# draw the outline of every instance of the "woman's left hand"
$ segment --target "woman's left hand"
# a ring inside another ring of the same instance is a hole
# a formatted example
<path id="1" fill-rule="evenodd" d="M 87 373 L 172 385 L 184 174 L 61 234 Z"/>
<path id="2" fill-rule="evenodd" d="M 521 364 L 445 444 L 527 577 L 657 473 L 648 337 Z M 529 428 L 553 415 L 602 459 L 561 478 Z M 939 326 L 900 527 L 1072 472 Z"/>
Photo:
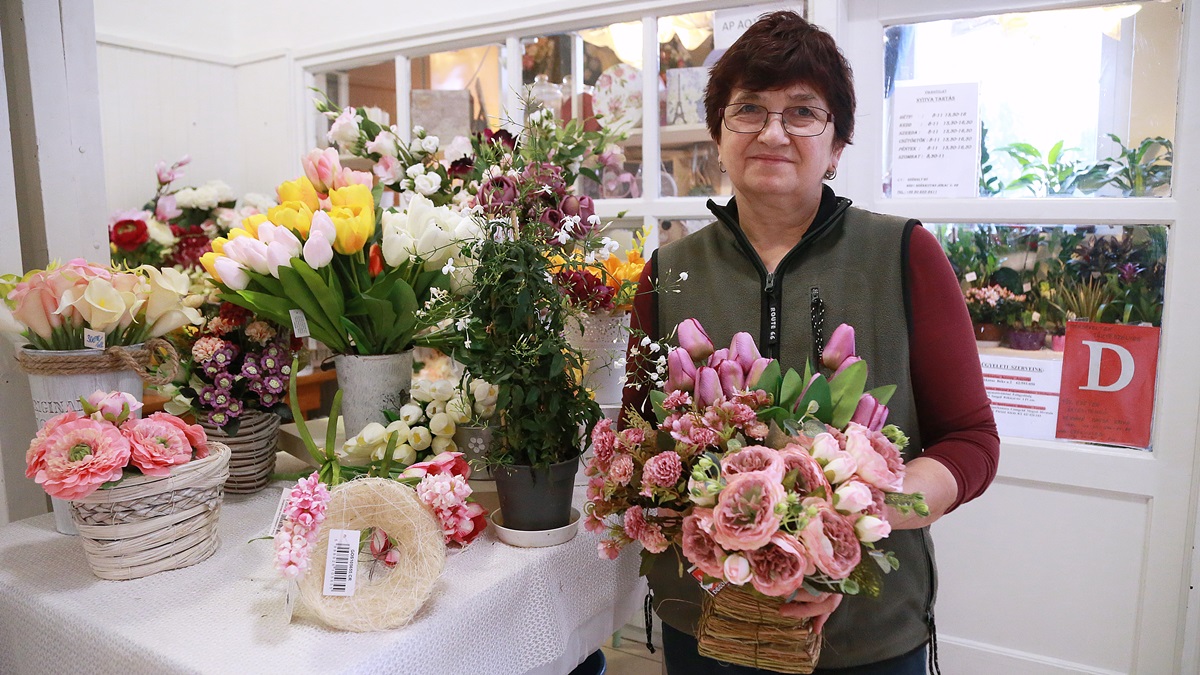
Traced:
<path id="1" fill-rule="evenodd" d="M 811 595 L 806 591 L 802 589 L 797 592 L 794 600 L 781 606 L 779 614 L 792 618 L 814 618 L 812 629 L 814 633 L 819 633 L 831 614 L 841 603 L 843 595 L 833 593 L 825 593 L 815 596 Z"/>

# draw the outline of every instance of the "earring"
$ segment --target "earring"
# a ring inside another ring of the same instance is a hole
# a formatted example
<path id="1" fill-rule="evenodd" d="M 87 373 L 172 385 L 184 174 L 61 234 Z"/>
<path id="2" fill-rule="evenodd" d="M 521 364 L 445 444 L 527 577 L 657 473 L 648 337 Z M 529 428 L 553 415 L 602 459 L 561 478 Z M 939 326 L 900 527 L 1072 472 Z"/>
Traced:
<path id="1" fill-rule="evenodd" d="M 721 173 L 726 173 L 726 170 L 721 160 L 718 161 L 719 167 L 719 169 Z"/>
<path id="2" fill-rule="evenodd" d="M 836 177 L 837 173 L 836 168 L 828 170 L 824 175 L 825 180 L 832 180 Z"/>

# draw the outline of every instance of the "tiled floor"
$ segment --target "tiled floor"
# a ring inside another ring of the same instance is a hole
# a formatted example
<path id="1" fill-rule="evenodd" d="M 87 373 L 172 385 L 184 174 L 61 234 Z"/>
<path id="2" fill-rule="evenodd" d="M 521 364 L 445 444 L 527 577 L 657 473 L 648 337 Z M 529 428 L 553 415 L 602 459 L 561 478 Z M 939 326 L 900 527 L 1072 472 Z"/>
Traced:
<path id="1" fill-rule="evenodd" d="M 661 675 L 662 671 L 661 658 L 661 645 L 655 645 L 656 651 L 652 655 L 646 648 L 644 634 L 640 635 L 636 629 L 626 628 L 617 647 L 612 646 L 612 642 L 607 642 L 603 648 L 607 661 L 607 668 L 606 675 Z"/>

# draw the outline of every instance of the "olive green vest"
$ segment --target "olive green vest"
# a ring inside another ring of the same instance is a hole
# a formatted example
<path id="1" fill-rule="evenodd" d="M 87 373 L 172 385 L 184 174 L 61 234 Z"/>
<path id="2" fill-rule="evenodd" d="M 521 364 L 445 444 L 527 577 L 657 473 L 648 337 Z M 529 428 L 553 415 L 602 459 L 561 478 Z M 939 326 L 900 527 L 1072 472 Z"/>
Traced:
<path id="1" fill-rule="evenodd" d="M 803 371 L 806 360 L 819 358 L 819 348 L 840 323 L 855 327 L 857 355 L 869 363 L 867 388 L 896 383 L 888 420 L 899 427 L 912 439 L 905 460 L 918 455 L 922 449 L 909 369 L 909 314 L 905 271 L 910 230 L 916 223 L 851 207 L 843 198 L 826 222 L 813 224 L 799 244 L 784 258 L 773 275 L 769 275 L 736 223 L 736 206 L 722 207 L 709 203 L 719 221 L 656 252 L 656 275 L 665 282 L 687 272 L 678 292 L 657 295 L 658 333 L 665 336 L 686 318 L 698 318 L 717 348 L 726 347 L 736 331 L 751 332 L 764 355 L 780 359 L 781 367 Z M 920 646 L 930 638 L 935 588 L 933 548 L 927 529 L 895 531 L 877 546 L 897 553 L 901 567 L 883 577 L 880 597 L 847 596 L 824 628 L 825 640 L 819 663 L 823 669 L 856 666 L 899 656 Z M 649 575 L 659 617 L 674 628 L 694 635 L 703 592 L 690 576 L 678 577 L 679 563 L 675 555 L 663 555 Z"/>

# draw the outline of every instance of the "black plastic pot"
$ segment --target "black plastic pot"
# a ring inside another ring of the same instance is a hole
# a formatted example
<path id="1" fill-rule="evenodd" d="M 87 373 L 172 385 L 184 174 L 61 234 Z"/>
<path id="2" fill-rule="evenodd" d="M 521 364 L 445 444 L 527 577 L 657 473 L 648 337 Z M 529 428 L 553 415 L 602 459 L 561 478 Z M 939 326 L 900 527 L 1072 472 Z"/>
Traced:
<path id="1" fill-rule="evenodd" d="M 525 465 L 498 466 L 493 469 L 504 527 L 517 530 L 534 531 L 555 529 L 569 525 L 575 476 L 578 469 L 579 457 L 567 461 L 537 468 Z"/>

